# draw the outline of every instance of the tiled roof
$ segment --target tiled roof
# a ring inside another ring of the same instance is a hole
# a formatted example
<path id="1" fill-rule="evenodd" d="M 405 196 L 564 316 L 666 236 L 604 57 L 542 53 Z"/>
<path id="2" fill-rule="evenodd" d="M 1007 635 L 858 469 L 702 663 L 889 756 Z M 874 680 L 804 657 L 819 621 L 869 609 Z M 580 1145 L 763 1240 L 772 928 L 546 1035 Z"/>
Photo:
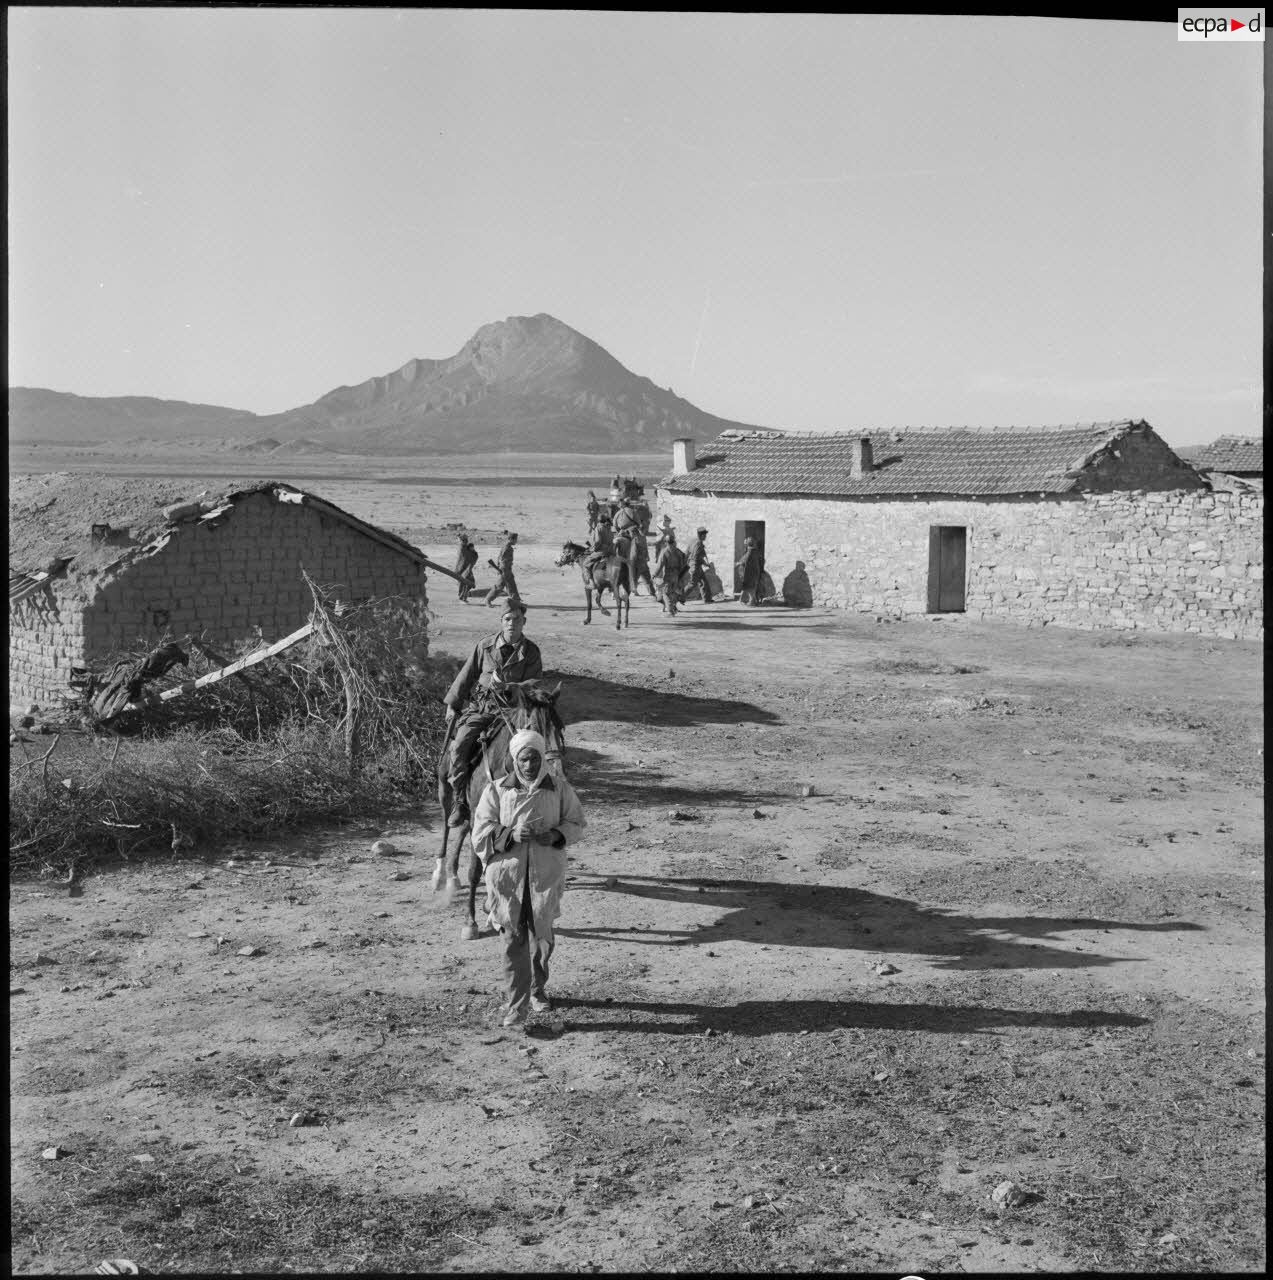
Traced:
<path id="1" fill-rule="evenodd" d="M 1263 437 L 1221 436 L 1209 444 L 1181 452 L 1197 470 L 1239 473 L 1263 473 Z"/>
<path id="2" fill-rule="evenodd" d="M 1132 430 L 1150 431 L 1147 423 L 1123 420 L 1039 428 L 926 428 L 832 434 L 728 431 L 702 445 L 692 473 L 664 477 L 659 486 L 674 492 L 788 494 L 867 497 L 912 494 L 971 496 L 1018 493 L 1063 493 L 1075 489 L 1082 471 L 1102 452 Z M 872 469 L 857 479 L 850 474 L 850 443 L 869 438 L 872 450 Z"/>

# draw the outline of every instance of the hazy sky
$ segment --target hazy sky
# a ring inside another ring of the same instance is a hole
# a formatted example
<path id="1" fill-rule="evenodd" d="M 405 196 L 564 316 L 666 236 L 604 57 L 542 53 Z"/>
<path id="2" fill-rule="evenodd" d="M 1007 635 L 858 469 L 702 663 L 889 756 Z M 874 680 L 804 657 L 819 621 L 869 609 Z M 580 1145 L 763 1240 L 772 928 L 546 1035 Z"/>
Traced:
<path id="1" fill-rule="evenodd" d="M 273 413 L 424 357 L 448 358 L 485 322 L 546 311 L 598 342 L 625 365 L 717 415 L 790 430 L 1027 424 L 1144 416 L 1176 446 L 1231 432 L 1260 434 L 1262 44 L 1178 43 L 1175 24 L 1024 18 L 472 11 L 13 8 L 8 9 L 10 383 L 94 395 L 149 395 Z"/>

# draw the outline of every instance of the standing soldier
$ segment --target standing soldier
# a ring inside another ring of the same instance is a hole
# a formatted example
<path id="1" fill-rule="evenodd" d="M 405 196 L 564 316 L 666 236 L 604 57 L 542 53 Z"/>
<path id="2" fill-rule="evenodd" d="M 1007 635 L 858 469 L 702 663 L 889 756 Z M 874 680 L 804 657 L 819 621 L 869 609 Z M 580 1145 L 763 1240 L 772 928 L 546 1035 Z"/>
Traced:
<path id="1" fill-rule="evenodd" d="M 459 599 L 467 604 L 470 592 L 475 588 L 473 568 L 478 559 L 478 553 L 465 532 L 461 532 L 458 536 L 459 544 L 456 565 L 456 573 L 459 579 Z"/>
<path id="2" fill-rule="evenodd" d="M 498 562 L 490 562 L 499 576 L 495 585 L 488 594 L 486 602 L 487 607 L 491 607 L 499 595 L 506 592 L 510 599 L 520 597 L 513 573 L 514 548 L 518 538 L 517 532 L 504 531 L 506 540 L 500 552 Z"/>
<path id="3" fill-rule="evenodd" d="M 673 526 L 669 516 L 665 513 L 657 530 L 658 535 L 654 544 L 654 553 L 656 561 L 661 554 L 668 538 L 672 534 Z"/>
<path id="4" fill-rule="evenodd" d="M 736 562 L 736 568 L 740 576 L 740 602 L 753 607 L 759 604 L 761 568 L 760 553 L 754 537 L 749 535 L 744 538 L 744 549 L 742 557 Z"/>
<path id="5" fill-rule="evenodd" d="M 594 491 L 589 490 L 587 507 L 588 535 L 590 539 L 598 522 L 601 508 Z"/>
<path id="6" fill-rule="evenodd" d="M 675 533 L 669 529 L 661 540 L 662 547 L 658 554 L 653 574 L 654 580 L 662 580 L 659 595 L 662 610 L 675 616 L 677 606 L 680 602 L 680 583 L 686 567 L 686 556 L 677 546 Z"/>
<path id="7" fill-rule="evenodd" d="M 691 574 L 690 591 L 697 589 L 704 603 L 712 603 L 712 597 L 705 570 L 707 559 L 707 549 L 705 544 L 708 531 L 705 527 L 699 527 L 696 531 L 697 536 L 688 553 L 688 557 Z"/>

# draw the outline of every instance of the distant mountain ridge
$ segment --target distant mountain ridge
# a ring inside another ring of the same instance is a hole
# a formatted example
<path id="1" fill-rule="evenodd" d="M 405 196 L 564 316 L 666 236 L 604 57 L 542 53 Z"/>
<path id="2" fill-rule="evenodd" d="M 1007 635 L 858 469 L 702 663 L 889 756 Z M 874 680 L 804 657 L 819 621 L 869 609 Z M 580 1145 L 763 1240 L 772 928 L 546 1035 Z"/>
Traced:
<path id="1" fill-rule="evenodd" d="M 661 451 L 679 436 L 710 437 L 729 427 L 748 427 L 707 413 L 649 379 L 631 372 L 598 344 L 550 315 L 515 317 L 483 326 L 450 359 L 412 359 L 395 371 L 331 390 L 310 404 L 273 415 L 140 397 L 92 398 L 34 388 L 9 389 L 10 441 L 120 441 L 145 439 L 161 442 L 237 440 L 246 448 L 379 454 L 506 452 L 576 452 L 631 453 Z"/>

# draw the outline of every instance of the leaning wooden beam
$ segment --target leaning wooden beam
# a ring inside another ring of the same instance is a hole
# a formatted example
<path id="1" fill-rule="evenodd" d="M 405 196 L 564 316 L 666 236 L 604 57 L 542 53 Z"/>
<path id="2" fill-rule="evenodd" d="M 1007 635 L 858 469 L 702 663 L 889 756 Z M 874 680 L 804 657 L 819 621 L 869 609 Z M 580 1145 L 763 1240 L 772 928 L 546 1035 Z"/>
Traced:
<path id="1" fill-rule="evenodd" d="M 181 685 L 163 692 L 158 696 L 161 702 L 169 701 L 194 690 L 214 684 L 285 650 L 311 635 L 315 625 L 311 622 L 264 649 L 257 651 L 215 671 L 206 674 L 192 681 L 185 681 Z"/>
<path id="2" fill-rule="evenodd" d="M 462 580 L 460 575 L 454 571 L 432 561 L 425 556 L 422 561 L 426 567 L 430 569 L 441 573 L 458 581 Z"/>

